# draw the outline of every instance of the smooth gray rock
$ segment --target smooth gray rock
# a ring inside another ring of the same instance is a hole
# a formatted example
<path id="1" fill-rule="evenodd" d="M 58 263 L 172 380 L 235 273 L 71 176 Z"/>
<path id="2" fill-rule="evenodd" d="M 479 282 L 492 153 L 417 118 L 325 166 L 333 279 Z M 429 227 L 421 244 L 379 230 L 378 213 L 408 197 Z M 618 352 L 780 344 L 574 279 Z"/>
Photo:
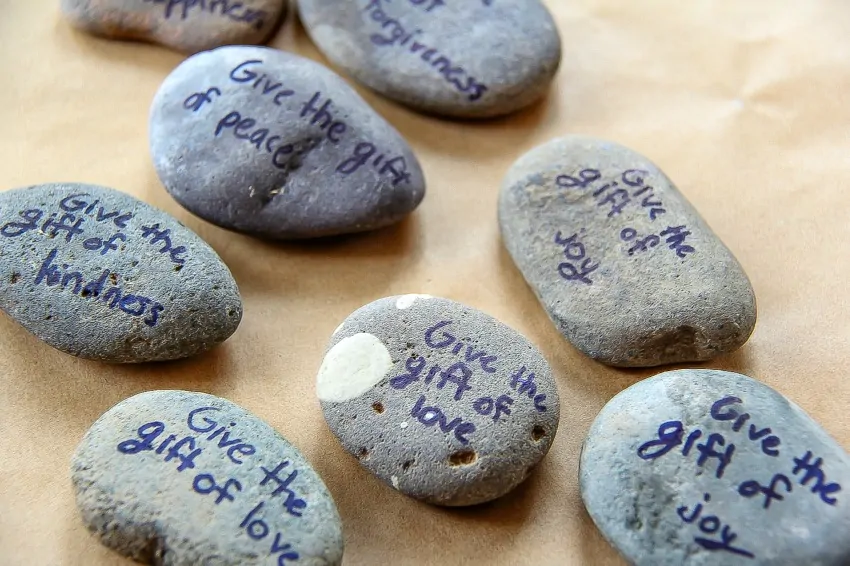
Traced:
<path id="1" fill-rule="evenodd" d="M 756 320 L 756 304 L 752 286 L 737 260 L 661 170 L 642 155 L 615 143 L 587 137 L 571 136 L 552 141 L 527 153 L 514 164 L 505 178 L 499 202 L 499 221 L 504 244 L 538 299 L 561 333 L 581 352 L 608 365 L 634 367 L 707 360 L 741 347 L 752 333 Z"/>
<path id="2" fill-rule="evenodd" d="M 757 566 L 845 566 L 850 563 L 850 457 L 826 432 L 797 406 L 763 384 L 740 374 L 713 370 L 679 370 L 660 374 L 630 387 L 608 402 L 592 425 L 583 448 L 580 465 L 580 484 L 583 500 L 597 527 L 631 564 L 639 566 Z"/>
<path id="3" fill-rule="evenodd" d="M 498 498 L 519 485 L 549 450 L 559 423 L 559 397 L 549 366 L 536 347 L 510 327 L 477 310 L 449 300 L 420 294 L 384 298 L 362 307 L 347 318 L 333 335 L 317 377 L 317 391 L 327 423 L 348 452 L 355 456 L 365 468 L 402 493 L 430 503 L 451 506 L 472 505 Z"/>
<path id="4" fill-rule="evenodd" d="M 332 498 L 325 485 L 300 452 L 262 420 L 229 401 L 208 394 L 179 391 L 153 391 L 136 395 L 112 407 L 91 426 L 73 455 L 71 473 L 78 509 L 87 528 L 107 547 L 143 563 L 170 566 L 240 566 L 268 564 L 337 565 L 342 561 L 343 545 L 341 521 Z"/>
<path id="5" fill-rule="evenodd" d="M 137 40 L 160 44 L 185 53 L 192 53 L 230 44 L 255 44 L 265 42 L 273 33 L 286 15 L 288 0 L 61 0 L 61 9 L 64 16 L 74 27 L 89 33 L 108 38 Z"/>
<path id="6" fill-rule="evenodd" d="M 242 317 L 241 299 L 234 278 L 218 256 L 201 238 L 167 214 L 123 193 L 103 187 L 69 182 L 28 187 L 0 193 L 0 308 L 44 342 L 74 356 L 109 362 L 141 362 L 177 359 L 203 352 L 226 340 L 236 329 Z"/>
<path id="7" fill-rule="evenodd" d="M 317 46 L 332 62 L 375 91 L 421 111 L 455 117 L 484 118 L 507 114 L 529 105 L 545 95 L 559 66 L 561 55 L 561 43 L 554 19 L 540 0 L 363 0 L 344 2 L 337 0 L 298 0 L 301 20 Z"/>
<path id="8" fill-rule="evenodd" d="M 219 226 L 271 239 L 309 238 L 370 230 L 396 223 L 416 208 L 424 196 L 425 182 L 419 163 L 404 139 L 333 72 L 312 61 L 282 51 L 257 47 L 225 47 L 192 56 L 173 71 L 162 85 L 153 102 L 150 119 L 151 150 L 158 175 L 172 196 L 190 211 Z"/>

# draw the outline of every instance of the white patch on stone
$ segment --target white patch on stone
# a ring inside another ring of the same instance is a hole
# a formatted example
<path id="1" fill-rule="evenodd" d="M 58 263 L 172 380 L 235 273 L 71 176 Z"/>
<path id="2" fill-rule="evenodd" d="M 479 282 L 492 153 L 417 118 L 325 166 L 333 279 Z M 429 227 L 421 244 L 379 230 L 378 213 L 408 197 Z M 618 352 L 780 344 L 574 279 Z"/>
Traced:
<path id="1" fill-rule="evenodd" d="M 318 372 L 316 388 L 318 398 L 322 401 L 331 402 L 343 402 L 359 397 L 368 391 L 384 378 L 392 366 L 392 360 L 389 352 L 383 343 L 374 335 L 367 333 L 359 333 L 342 340 L 331 349 L 325 357 Z"/>
<path id="2" fill-rule="evenodd" d="M 408 427 L 408 423 L 407 422 L 403 422 L 399 425 L 401 429 L 406 429 Z"/>
<path id="3" fill-rule="evenodd" d="M 392 477 L 391 475 L 391 482 L 393 487 L 397 490 L 399 490 L 399 482 L 398 477 L 393 475 Z"/>
<path id="4" fill-rule="evenodd" d="M 406 309 L 410 307 L 414 304 L 417 299 L 429 299 L 434 298 L 430 295 L 424 294 L 410 294 L 399 297 L 396 302 L 396 307 L 399 309 Z"/>
<path id="5" fill-rule="evenodd" d="M 336 335 L 342 328 L 344 325 L 344 321 L 333 331 L 332 335 Z"/>

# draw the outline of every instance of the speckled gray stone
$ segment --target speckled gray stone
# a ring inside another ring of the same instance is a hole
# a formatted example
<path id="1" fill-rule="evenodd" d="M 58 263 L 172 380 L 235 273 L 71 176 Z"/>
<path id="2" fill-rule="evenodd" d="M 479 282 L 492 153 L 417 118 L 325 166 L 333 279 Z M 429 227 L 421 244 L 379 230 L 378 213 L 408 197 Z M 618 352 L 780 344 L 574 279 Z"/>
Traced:
<path id="1" fill-rule="evenodd" d="M 192 53 L 224 45 L 235 44 L 256 44 L 265 42 L 273 33 L 286 15 L 288 0 L 61 0 L 61 10 L 66 19 L 76 28 L 95 35 L 109 38 L 137 40 L 160 44 L 185 53 Z"/>
<path id="2" fill-rule="evenodd" d="M 370 230 L 396 223 L 416 208 L 424 196 L 425 182 L 419 163 L 404 139 L 337 75 L 315 62 L 282 51 L 257 47 L 225 47 L 192 56 L 169 75 L 154 99 L 150 120 L 151 149 L 156 169 L 168 192 L 188 210 L 220 226 L 270 239 L 288 239 L 318 237 Z"/>
<path id="3" fill-rule="evenodd" d="M 430 503 L 449 506 L 473 505 L 498 498 L 519 485 L 549 450 L 559 423 L 559 396 L 548 365 L 538 349 L 519 333 L 486 314 L 450 300 L 422 295 L 406 295 L 380 299 L 352 313 L 334 333 L 317 377 L 317 391 L 327 423 L 343 445 L 365 468 L 402 493 Z"/>
<path id="4" fill-rule="evenodd" d="M 44 342 L 74 356 L 110 362 L 141 362 L 177 359 L 203 352 L 226 340 L 238 327 L 242 314 L 241 299 L 234 279 L 216 253 L 200 238 L 169 215 L 123 193 L 103 187 L 71 183 L 32 186 L 0 193 L 0 308 Z"/>
<path id="5" fill-rule="evenodd" d="M 561 43 L 553 17 L 539 0 L 363 0 L 341 2 L 337 0 L 298 0 L 301 20 L 319 49 L 335 64 L 367 86 L 388 97 L 422 111 L 455 117 L 482 118 L 506 114 L 530 105 L 545 94 L 559 66 L 561 55 Z"/>
<path id="6" fill-rule="evenodd" d="M 179 391 L 153 391 L 136 395 L 114 406 L 93 424 L 73 455 L 71 472 L 78 509 L 87 528 L 106 546 L 140 562 L 165 566 L 325 565 L 340 565 L 343 552 L 342 524 L 335 505 L 323 482 L 300 452 L 262 420 L 229 401 L 208 394 Z"/>
<path id="7" fill-rule="evenodd" d="M 531 151 L 516 162 L 505 178 L 499 202 L 499 221 L 504 244 L 559 331 L 581 352 L 608 365 L 636 367 L 705 360 L 733 351 L 746 342 L 756 323 L 756 302 L 750 282 L 737 260 L 661 170 L 642 155 L 611 142 L 576 135 L 554 140 Z"/>
<path id="8" fill-rule="evenodd" d="M 850 561 L 850 456 L 800 408 L 769 387 L 740 374 L 713 370 L 680 370 L 663 373 L 626 389 L 608 403 L 593 423 L 583 448 L 580 465 L 581 493 L 588 511 L 600 530 L 631 564 L 639 566 L 802 566 L 846 566 Z"/>

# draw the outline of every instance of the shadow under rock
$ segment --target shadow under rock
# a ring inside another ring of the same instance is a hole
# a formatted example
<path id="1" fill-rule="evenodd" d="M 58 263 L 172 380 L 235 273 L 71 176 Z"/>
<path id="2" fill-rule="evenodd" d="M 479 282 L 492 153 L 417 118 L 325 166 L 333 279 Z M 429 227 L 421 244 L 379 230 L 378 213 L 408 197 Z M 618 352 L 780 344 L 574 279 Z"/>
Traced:
<path id="1" fill-rule="evenodd" d="M 104 412 L 117 403 L 140 392 L 155 389 L 226 390 L 233 372 L 234 364 L 226 343 L 203 354 L 177 361 L 134 364 L 112 364 L 74 357 L 53 348 L 40 340 L 6 316 L 0 316 L 0 332 L 12 337 L 19 355 L 11 356 L 4 362 L 4 374 L 16 383 L 15 392 L 9 391 L 9 402 L 34 414 L 48 415 L 70 426 L 76 424 L 85 429 Z"/>
<path id="2" fill-rule="evenodd" d="M 534 468 L 529 477 L 509 493 L 495 500 L 477 505 L 462 507 L 438 507 L 439 513 L 464 522 L 475 521 L 507 530 L 513 530 L 525 523 L 535 502 L 545 496 L 544 485 L 553 485 L 551 467 L 556 464 L 553 459 L 544 457 L 542 461 Z"/>
<path id="3" fill-rule="evenodd" d="M 369 232 L 308 240 L 281 242 L 267 241 L 221 230 L 204 235 L 208 242 L 218 253 L 230 269 L 243 292 L 272 292 L 301 293 L 329 299 L 338 292 L 357 290 L 374 297 L 390 287 L 398 274 L 414 266 L 422 254 L 417 216 L 413 215 L 394 225 Z"/>
<path id="4" fill-rule="evenodd" d="M 599 530 L 588 513 L 580 496 L 575 504 L 581 508 L 579 534 L 580 538 L 579 551 L 582 557 L 581 563 L 602 566 L 625 566 L 627 563 L 617 551 L 607 540 Z"/>

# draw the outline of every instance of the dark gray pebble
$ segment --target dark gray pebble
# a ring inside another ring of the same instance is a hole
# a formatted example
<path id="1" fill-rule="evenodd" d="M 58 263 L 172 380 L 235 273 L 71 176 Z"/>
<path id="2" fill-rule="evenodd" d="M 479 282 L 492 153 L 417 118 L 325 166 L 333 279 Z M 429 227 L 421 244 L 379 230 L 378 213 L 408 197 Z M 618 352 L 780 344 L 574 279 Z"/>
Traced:
<path id="1" fill-rule="evenodd" d="M 425 182 L 418 161 L 401 135 L 379 116 L 337 75 L 315 62 L 282 51 L 257 47 L 225 47 L 193 56 L 181 64 L 163 83 L 153 102 L 150 120 L 151 151 L 159 177 L 172 196 L 190 211 L 219 226 L 271 239 L 309 238 L 365 231 L 397 223 L 416 208 L 424 196 Z"/>

